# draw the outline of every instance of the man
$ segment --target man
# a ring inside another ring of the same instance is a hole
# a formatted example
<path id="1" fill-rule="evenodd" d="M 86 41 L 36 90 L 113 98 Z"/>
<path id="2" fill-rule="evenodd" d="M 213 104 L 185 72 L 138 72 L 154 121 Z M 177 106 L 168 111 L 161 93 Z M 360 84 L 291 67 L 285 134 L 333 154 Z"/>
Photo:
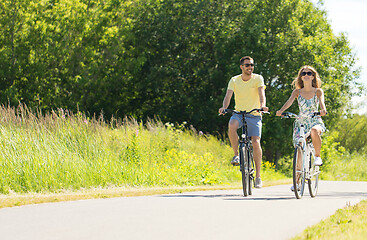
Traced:
<path id="1" fill-rule="evenodd" d="M 240 59 L 240 67 L 242 71 L 242 74 L 232 77 L 229 82 L 226 94 L 223 101 L 223 105 L 219 110 L 219 114 L 223 114 L 224 109 L 228 108 L 233 94 L 235 94 L 235 110 L 240 111 L 249 111 L 255 108 L 260 108 L 267 112 L 269 107 L 266 107 L 265 86 L 263 76 L 253 73 L 254 67 L 254 61 L 250 56 L 246 56 Z M 254 111 L 253 113 L 246 116 L 246 120 L 248 128 L 248 133 L 251 138 L 253 147 L 253 153 L 256 169 L 255 188 L 261 188 L 262 184 L 260 172 L 262 159 L 262 151 L 260 143 L 262 123 L 261 114 Z M 228 133 L 231 145 L 234 152 L 234 156 L 231 162 L 234 166 L 239 165 L 238 140 L 237 130 L 241 125 L 242 117 L 238 114 L 233 114 L 230 119 L 228 127 L 229 127 Z"/>

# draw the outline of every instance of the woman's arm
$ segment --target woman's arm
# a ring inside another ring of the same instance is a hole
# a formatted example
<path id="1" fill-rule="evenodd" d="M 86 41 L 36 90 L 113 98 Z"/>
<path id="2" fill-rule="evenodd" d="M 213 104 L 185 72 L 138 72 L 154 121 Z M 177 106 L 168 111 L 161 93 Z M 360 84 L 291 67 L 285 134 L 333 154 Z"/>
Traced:
<path id="1" fill-rule="evenodd" d="M 281 116 L 282 113 L 292 105 L 294 101 L 298 96 L 298 94 L 299 90 L 297 89 L 293 90 L 293 91 L 291 95 L 287 101 L 283 106 L 281 109 L 276 112 L 276 116 Z"/>
<path id="2" fill-rule="evenodd" d="M 318 88 L 316 92 L 316 94 L 319 100 L 320 106 L 320 116 L 325 116 L 327 114 L 326 107 L 324 101 L 324 93 L 322 89 L 320 88 Z"/>

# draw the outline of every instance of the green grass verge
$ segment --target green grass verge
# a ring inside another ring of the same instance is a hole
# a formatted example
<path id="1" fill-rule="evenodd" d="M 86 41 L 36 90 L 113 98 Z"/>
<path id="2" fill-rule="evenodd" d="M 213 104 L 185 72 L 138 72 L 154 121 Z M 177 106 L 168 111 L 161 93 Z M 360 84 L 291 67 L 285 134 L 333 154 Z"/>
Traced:
<path id="1" fill-rule="evenodd" d="M 108 125 L 101 117 L 97 119 L 87 117 L 81 113 L 73 114 L 61 109 L 57 111 L 44 114 L 35 113 L 21 105 L 19 109 L 0 107 L 0 114 L 2 121 L 0 128 L 0 145 L 3 149 L 0 153 L 0 194 L 45 193 L 71 192 L 83 189 L 133 187 L 205 186 L 220 185 L 226 185 L 239 182 L 241 178 L 238 168 L 234 168 L 229 164 L 233 153 L 229 145 L 210 135 L 198 134 L 194 129 L 188 130 L 184 123 L 179 125 L 170 123 L 164 124 L 157 120 L 148 122 L 144 125 L 132 119 L 117 120 L 112 119 Z M 262 173 L 264 181 L 284 179 L 284 174 L 275 172 L 274 166 L 269 163 L 264 163 Z"/>
<path id="2" fill-rule="evenodd" d="M 295 237 L 293 240 L 308 239 L 321 240 L 333 240 L 331 239 L 340 240 L 338 239 L 362 240 L 367 239 L 367 200 L 365 200 L 355 205 L 346 207 L 346 208 L 337 210 L 335 214 L 328 218 L 313 226 L 309 227 L 303 232 Z"/>

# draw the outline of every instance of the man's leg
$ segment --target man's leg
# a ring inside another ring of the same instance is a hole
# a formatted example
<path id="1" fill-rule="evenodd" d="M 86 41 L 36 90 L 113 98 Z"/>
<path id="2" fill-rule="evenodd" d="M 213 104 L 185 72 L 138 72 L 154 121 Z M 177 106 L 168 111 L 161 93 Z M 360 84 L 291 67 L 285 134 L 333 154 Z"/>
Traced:
<path id="1" fill-rule="evenodd" d="M 252 139 L 253 151 L 253 155 L 255 163 L 256 169 L 256 178 L 260 178 L 261 176 L 260 172 L 261 168 L 262 158 L 262 151 L 260 141 L 260 137 L 256 136 L 252 136 L 251 139 Z"/>
<path id="2" fill-rule="evenodd" d="M 228 130 L 228 134 L 232 148 L 233 148 L 234 154 L 236 156 L 238 156 L 238 136 L 237 131 L 239 124 L 238 120 L 232 119 L 229 121 Z"/>

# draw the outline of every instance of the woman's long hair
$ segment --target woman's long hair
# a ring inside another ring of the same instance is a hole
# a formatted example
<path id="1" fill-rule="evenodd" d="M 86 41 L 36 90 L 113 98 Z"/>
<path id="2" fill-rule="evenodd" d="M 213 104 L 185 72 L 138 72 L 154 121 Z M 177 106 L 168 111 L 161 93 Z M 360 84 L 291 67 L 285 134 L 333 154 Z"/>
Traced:
<path id="1" fill-rule="evenodd" d="M 302 67 L 301 68 L 298 73 L 297 77 L 295 79 L 292 83 L 293 86 L 297 89 L 305 88 L 304 87 L 304 85 L 301 74 L 302 73 L 304 69 L 309 69 L 313 74 L 314 78 L 312 81 L 312 87 L 316 88 L 320 88 L 322 83 L 318 73 L 312 66 L 306 65 Z"/>

